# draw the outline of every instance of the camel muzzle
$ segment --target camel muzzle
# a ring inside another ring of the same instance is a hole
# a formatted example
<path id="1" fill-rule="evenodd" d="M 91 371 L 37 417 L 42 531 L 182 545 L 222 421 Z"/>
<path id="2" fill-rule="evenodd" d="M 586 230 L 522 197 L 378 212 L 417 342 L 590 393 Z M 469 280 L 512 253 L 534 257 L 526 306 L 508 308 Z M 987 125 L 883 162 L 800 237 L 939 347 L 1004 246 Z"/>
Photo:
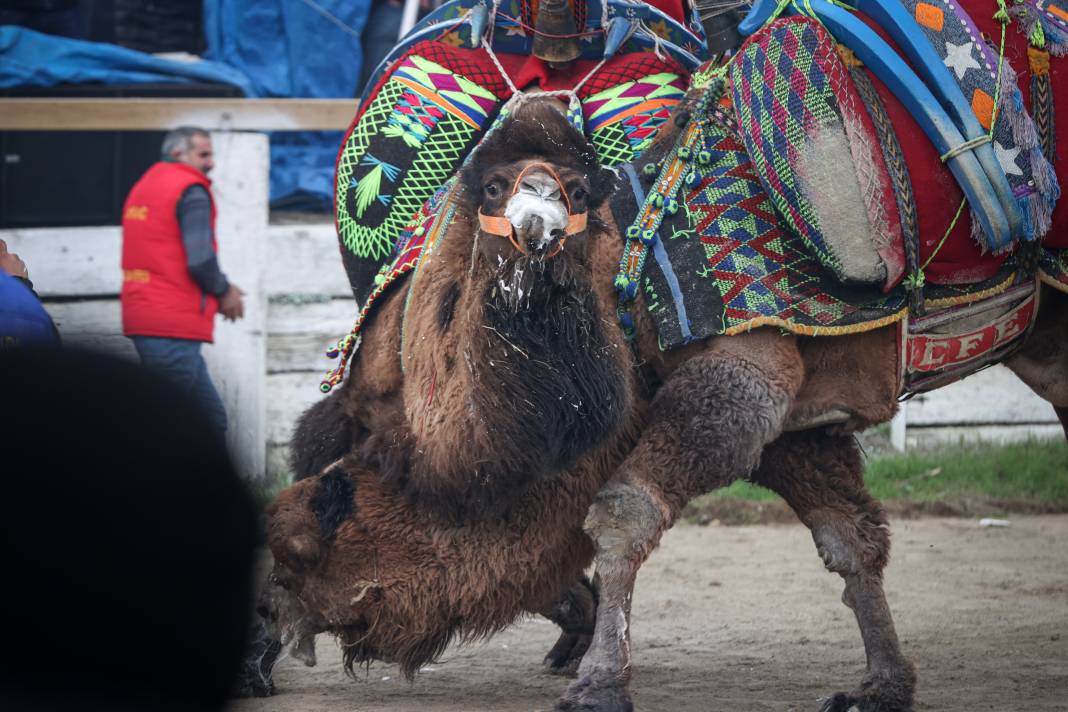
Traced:
<path id="1" fill-rule="evenodd" d="M 588 211 L 571 214 L 571 205 L 562 182 L 549 165 L 542 163 L 531 163 L 517 176 L 503 216 L 488 216 L 478 210 L 479 224 L 483 233 L 508 238 L 516 249 L 522 254 L 550 258 L 560 253 L 568 237 L 586 231 Z"/>

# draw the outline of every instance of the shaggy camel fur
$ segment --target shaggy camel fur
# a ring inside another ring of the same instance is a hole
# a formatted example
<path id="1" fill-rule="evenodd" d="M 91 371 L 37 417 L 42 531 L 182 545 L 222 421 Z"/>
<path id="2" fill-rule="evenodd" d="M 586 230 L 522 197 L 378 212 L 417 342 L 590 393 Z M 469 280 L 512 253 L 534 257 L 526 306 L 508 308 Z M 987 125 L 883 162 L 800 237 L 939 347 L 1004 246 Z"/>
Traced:
<path id="1" fill-rule="evenodd" d="M 561 669 L 581 658 L 577 678 L 560 698 L 556 710 L 630 710 L 629 607 L 637 570 L 691 498 L 744 477 L 780 493 L 811 530 L 820 558 L 845 581 L 844 603 L 855 612 L 867 655 L 867 672 L 857 688 L 829 696 L 823 710 L 911 710 L 915 673 L 900 649 L 881 585 L 890 547 L 885 515 L 863 486 L 861 462 L 849 432 L 889 419 L 897 408 L 896 344 L 893 329 L 825 339 L 801 338 L 768 328 L 661 352 L 649 315 L 637 308 L 637 342 L 627 343 L 615 323 L 619 230 L 603 202 L 611 187 L 586 144 L 550 102 L 530 101 L 522 104 L 466 167 L 456 220 L 406 294 L 395 291 L 378 308 L 344 390 L 313 408 L 300 424 L 296 456 L 311 477 L 282 493 L 270 511 L 269 533 L 281 626 L 288 640 L 327 630 L 340 638 L 348 667 L 380 659 L 397 662 L 410 676 L 452 640 L 477 638 L 505 627 L 523 612 L 543 612 L 565 629 L 547 662 Z M 566 190 L 573 213 L 589 210 L 587 232 L 569 238 L 563 250 L 542 243 L 538 216 L 516 226 L 516 243 L 479 232 L 478 212 L 500 216 L 521 172 L 535 162 L 548 162 L 552 171 L 534 166 L 529 191 L 550 202 Z M 1011 364 L 1032 387 L 1060 408 L 1068 407 L 1065 297 L 1048 293 L 1033 341 Z M 832 427 L 790 432 L 835 410 L 849 417 Z M 654 150 L 663 150 L 687 119 L 684 110 Z M 595 562 L 596 587 L 583 583 L 582 571 Z"/>

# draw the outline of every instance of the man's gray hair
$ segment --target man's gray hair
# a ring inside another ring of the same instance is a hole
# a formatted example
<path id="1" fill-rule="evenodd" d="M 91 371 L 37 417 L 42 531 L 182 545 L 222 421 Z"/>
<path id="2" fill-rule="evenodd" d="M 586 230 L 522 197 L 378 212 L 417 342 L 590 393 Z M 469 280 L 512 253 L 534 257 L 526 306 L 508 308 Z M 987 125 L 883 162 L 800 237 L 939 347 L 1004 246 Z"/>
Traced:
<path id="1" fill-rule="evenodd" d="M 194 136 L 201 136 L 210 137 L 209 132 L 202 128 L 193 126 L 183 126 L 172 130 L 166 134 L 161 147 L 161 153 L 163 157 L 169 157 L 175 152 L 182 152 L 187 151 L 190 147 L 191 138 Z"/>

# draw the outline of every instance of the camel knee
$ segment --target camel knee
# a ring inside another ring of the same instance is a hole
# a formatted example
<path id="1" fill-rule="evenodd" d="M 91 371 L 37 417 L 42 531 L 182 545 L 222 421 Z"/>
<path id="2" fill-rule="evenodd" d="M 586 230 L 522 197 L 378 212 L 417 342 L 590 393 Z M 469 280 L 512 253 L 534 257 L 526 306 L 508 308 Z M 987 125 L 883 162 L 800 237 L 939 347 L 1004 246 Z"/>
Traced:
<path id="1" fill-rule="evenodd" d="M 860 522 L 828 521 L 811 524 L 811 532 L 818 554 L 828 571 L 838 574 L 844 578 L 851 576 L 869 576 L 880 577 L 889 557 L 889 532 L 884 524 L 872 522 L 864 522 L 862 516 Z"/>
<path id="2" fill-rule="evenodd" d="M 661 532 L 669 525 L 668 517 L 663 507 L 653 500 L 653 496 L 638 486 L 622 482 L 612 482 L 605 486 L 597 495 L 589 510 L 583 528 L 596 546 L 599 565 L 607 560 L 626 561 L 641 560 L 658 542 Z"/>
<path id="3" fill-rule="evenodd" d="M 647 459 L 656 462 L 648 467 L 656 484 L 663 492 L 673 511 L 677 511 L 692 497 L 750 475 L 757 465 L 766 445 L 778 437 L 793 395 L 792 384 L 741 358 L 733 356 L 714 355 L 706 358 L 694 358 L 680 366 L 658 393 L 652 405 L 652 425 L 643 437 Z M 644 461 L 634 460 L 641 471 Z"/>
<path id="4" fill-rule="evenodd" d="M 763 447 L 779 435 L 792 395 L 789 385 L 755 365 L 736 357 L 694 358 L 682 365 L 659 391 L 653 405 L 653 416 L 676 424 L 685 443 L 707 453 L 727 448 L 740 450 L 754 466 Z"/>
<path id="5" fill-rule="evenodd" d="M 832 526 L 820 526 L 812 529 L 812 535 L 818 554 L 828 571 L 839 574 L 844 577 L 858 574 L 862 568 L 855 547 L 848 537 L 843 535 Z"/>

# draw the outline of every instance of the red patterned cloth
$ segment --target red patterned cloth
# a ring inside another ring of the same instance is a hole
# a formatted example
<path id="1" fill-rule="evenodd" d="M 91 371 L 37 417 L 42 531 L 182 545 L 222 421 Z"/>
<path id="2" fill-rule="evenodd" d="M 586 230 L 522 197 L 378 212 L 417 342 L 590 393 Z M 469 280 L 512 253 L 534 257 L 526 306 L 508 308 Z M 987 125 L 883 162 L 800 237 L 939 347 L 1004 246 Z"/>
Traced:
<path id="1" fill-rule="evenodd" d="M 951 173 L 940 163 L 938 153 L 908 112 L 873 75 L 872 81 L 884 102 L 905 156 L 916 198 L 921 240 L 921 257 L 925 262 L 940 242 L 960 203 L 962 193 Z M 928 267 L 924 270 L 927 281 L 939 284 L 961 284 L 977 282 L 993 277 L 1005 260 L 1007 255 L 982 254 L 970 234 L 970 222 L 966 209 L 957 225 Z M 1050 66 L 1057 146 L 1061 156 L 1068 156 L 1068 57 L 1051 57 Z M 1007 27 L 1005 43 L 1005 59 L 1017 74 L 1025 105 L 1030 113 L 1030 75 L 1027 40 L 1015 24 Z M 1001 25 L 991 17 L 997 6 L 980 0 L 964 0 L 960 3 L 982 32 L 992 41 L 996 53 L 1001 35 Z M 1068 198 L 1061 197 L 1053 213 L 1054 228 L 1043 240 L 1047 247 L 1068 248 Z M 1055 167 L 1062 190 L 1068 188 L 1068 160 L 1060 159 Z M 894 47 L 893 41 L 880 32 L 884 39 Z"/>

